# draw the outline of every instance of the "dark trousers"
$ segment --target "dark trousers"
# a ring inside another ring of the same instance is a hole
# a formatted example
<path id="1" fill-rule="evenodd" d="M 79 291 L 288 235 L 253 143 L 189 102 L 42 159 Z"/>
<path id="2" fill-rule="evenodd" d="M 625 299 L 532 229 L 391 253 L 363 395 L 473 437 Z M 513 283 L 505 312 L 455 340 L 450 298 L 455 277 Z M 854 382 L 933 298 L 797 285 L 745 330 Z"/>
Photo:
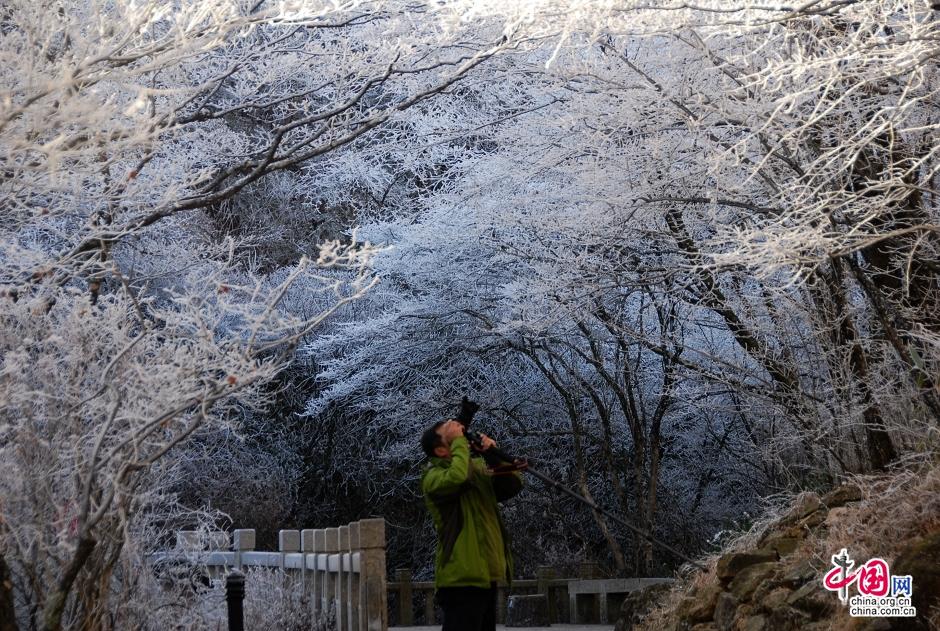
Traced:
<path id="1" fill-rule="evenodd" d="M 473 587 L 445 587 L 437 590 L 437 600 L 443 611 L 443 622 L 442 631 L 495 631 L 496 619 L 496 589 L 495 585 L 488 589 Z"/>

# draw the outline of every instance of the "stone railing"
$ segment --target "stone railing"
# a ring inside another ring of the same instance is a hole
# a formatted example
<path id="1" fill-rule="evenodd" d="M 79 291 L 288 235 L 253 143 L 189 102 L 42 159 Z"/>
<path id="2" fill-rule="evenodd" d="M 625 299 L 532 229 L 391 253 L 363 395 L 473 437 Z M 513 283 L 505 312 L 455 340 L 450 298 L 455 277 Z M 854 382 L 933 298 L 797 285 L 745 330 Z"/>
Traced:
<path id="1" fill-rule="evenodd" d="M 392 582 L 386 581 L 385 522 L 379 518 L 363 520 L 339 527 L 314 530 L 283 530 L 279 532 L 278 551 L 255 551 L 255 530 L 234 530 L 230 539 L 228 533 L 203 534 L 184 530 L 179 533 L 176 550 L 151 556 L 151 561 L 170 560 L 188 560 L 206 568 L 212 576 L 219 577 L 229 570 L 250 567 L 276 568 L 299 578 L 316 612 L 335 615 L 337 631 L 388 631 L 389 612 L 395 626 L 433 625 L 441 621 L 434 602 L 434 583 L 430 581 L 413 581 L 410 569 L 396 569 Z M 550 623 L 609 624 L 614 622 L 625 595 L 650 585 L 672 581 L 662 578 L 609 579 L 601 577 L 597 563 L 586 562 L 579 566 L 576 578 L 559 578 L 554 567 L 538 568 L 536 579 L 514 579 L 511 591 L 513 595 L 542 594 L 546 597 Z M 498 589 L 497 622 L 505 624 L 510 590 L 502 586 Z"/>
<path id="2" fill-rule="evenodd" d="M 511 593 L 515 595 L 542 594 L 547 599 L 548 615 L 550 623 L 591 624 L 611 624 L 616 620 L 622 602 L 628 593 L 659 583 L 670 583 L 673 579 L 663 578 L 641 578 L 619 579 L 600 578 L 597 563 L 586 562 L 581 564 L 576 578 L 558 578 L 555 568 L 547 567 L 538 568 L 535 579 L 513 579 Z M 393 624 L 397 626 L 432 625 L 440 622 L 434 599 L 434 583 L 430 581 L 413 581 L 411 569 L 397 569 L 388 585 L 389 597 L 393 604 L 391 612 Z M 497 623 L 504 624 L 507 619 L 507 605 L 511 591 L 505 586 L 497 589 Z"/>
<path id="3" fill-rule="evenodd" d="M 184 531 L 178 533 L 177 550 L 151 556 L 151 562 L 184 558 L 195 559 L 217 577 L 230 569 L 243 569 L 248 566 L 278 568 L 286 573 L 298 576 L 316 612 L 335 615 L 337 631 L 386 631 L 388 627 L 386 574 L 385 525 L 384 518 L 366 519 L 335 528 L 300 530 L 280 530 L 278 552 L 255 551 L 255 531 L 248 529 L 234 530 L 230 545 L 227 533 L 212 533 L 207 540 L 203 533 Z"/>

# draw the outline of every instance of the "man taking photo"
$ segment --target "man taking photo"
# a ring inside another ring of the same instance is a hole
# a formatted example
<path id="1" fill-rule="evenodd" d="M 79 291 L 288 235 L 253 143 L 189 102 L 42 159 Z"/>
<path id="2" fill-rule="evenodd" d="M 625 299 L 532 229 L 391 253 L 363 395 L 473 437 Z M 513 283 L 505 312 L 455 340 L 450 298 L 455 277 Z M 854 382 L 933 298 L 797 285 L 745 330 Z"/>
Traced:
<path id="1" fill-rule="evenodd" d="M 508 534 L 499 515 L 497 504 L 516 495 L 522 488 L 521 474 L 513 467 L 497 467 L 499 458 L 487 458 L 487 453 L 496 443 L 481 433 L 480 444 L 473 447 L 473 455 L 462 423 L 454 418 L 435 423 L 422 436 L 420 445 L 429 459 L 422 478 L 422 491 L 438 535 L 435 559 L 435 585 L 437 589 L 437 600 L 443 611 L 443 631 L 494 631 L 496 620 L 496 585 L 511 583 L 512 565 Z"/>

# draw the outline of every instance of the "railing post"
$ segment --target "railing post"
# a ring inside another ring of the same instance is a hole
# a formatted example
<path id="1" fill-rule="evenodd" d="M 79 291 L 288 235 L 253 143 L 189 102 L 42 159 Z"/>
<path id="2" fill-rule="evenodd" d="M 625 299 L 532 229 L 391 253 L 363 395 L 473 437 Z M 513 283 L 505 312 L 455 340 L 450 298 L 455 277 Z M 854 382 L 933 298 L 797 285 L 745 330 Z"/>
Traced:
<path id="1" fill-rule="evenodd" d="M 347 602 L 349 598 L 347 578 L 347 566 L 349 558 L 349 525 L 339 526 L 339 545 L 337 553 L 337 570 L 335 595 L 336 625 L 337 631 L 349 631 Z"/>
<path id="2" fill-rule="evenodd" d="M 236 529 L 233 534 L 234 565 L 236 569 L 241 571 L 243 567 L 242 553 L 252 551 L 255 549 L 255 529 Z"/>
<path id="3" fill-rule="evenodd" d="M 289 553 L 296 553 L 300 551 L 300 532 L 296 530 L 279 530 L 278 549 L 280 556 L 280 568 L 282 573 L 286 574 L 286 555 Z"/>
<path id="4" fill-rule="evenodd" d="M 243 602 L 245 594 L 245 578 L 243 574 L 237 570 L 233 570 L 226 578 L 226 595 L 229 631 L 244 631 Z"/>
<path id="5" fill-rule="evenodd" d="M 550 581 L 555 578 L 555 571 L 553 567 L 547 566 L 539 566 L 536 571 L 538 593 L 545 595 L 547 601 L 549 621 L 550 623 L 559 622 L 557 614 L 557 609 L 550 585 Z"/>
<path id="6" fill-rule="evenodd" d="M 360 525 L 358 521 L 349 524 L 349 543 L 348 547 L 349 553 L 348 558 L 349 564 L 347 576 L 347 614 L 348 626 L 351 631 L 360 631 L 359 603 L 361 587 L 360 574 L 361 555 L 360 550 Z"/>
<path id="7" fill-rule="evenodd" d="M 325 566 L 324 554 L 326 550 L 326 533 L 325 529 L 318 529 L 314 531 L 314 553 L 313 557 L 314 567 L 314 611 L 316 615 L 325 615 L 328 613 L 324 608 L 323 604 L 326 598 L 326 587 L 327 583 L 326 574 L 323 569 Z"/>
<path id="8" fill-rule="evenodd" d="M 359 609 L 361 618 L 365 621 L 365 631 L 387 631 L 388 626 L 387 613 L 385 536 L 385 521 L 381 518 L 360 520 L 360 540 L 361 552 L 360 565 L 361 577 L 360 604 Z"/>
<path id="9" fill-rule="evenodd" d="M 396 570 L 395 579 L 399 584 L 398 595 L 398 626 L 413 626 L 413 601 L 411 579 L 411 572 L 410 568 L 400 568 Z"/>
<path id="10" fill-rule="evenodd" d="M 314 529 L 303 529 L 300 534 L 301 538 L 301 580 L 302 592 L 312 611 L 315 611 L 315 606 L 313 600 L 316 571 L 310 572 L 308 564 L 312 556 L 314 549 Z"/>
<path id="11" fill-rule="evenodd" d="M 331 611 L 338 618 L 338 614 L 335 610 L 336 587 L 337 587 L 336 563 L 338 562 L 339 538 L 339 528 L 325 528 L 324 581 L 324 591 L 322 605 L 324 614 L 329 615 Z"/>
<path id="12" fill-rule="evenodd" d="M 425 625 L 431 626 L 435 625 L 435 606 L 434 599 L 435 591 L 433 588 L 429 590 L 426 590 L 425 607 Z M 501 622 L 498 618 L 497 622 Z"/>
<path id="13" fill-rule="evenodd" d="M 585 561 L 580 563 L 579 568 L 580 579 L 587 580 L 599 578 L 600 572 L 600 568 L 598 563 L 593 561 Z M 590 619 L 594 621 L 599 621 L 601 616 L 600 597 L 595 594 L 590 597 L 592 602 Z M 577 596 L 571 595 L 570 602 L 572 607 L 571 618 L 572 624 L 579 623 L 579 615 L 577 609 Z"/>
<path id="14" fill-rule="evenodd" d="M 568 589 L 569 603 L 569 624 L 575 625 L 579 623 L 579 618 L 577 598 L 577 593 L 571 590 L 571 581 L 569 581 Z"/>

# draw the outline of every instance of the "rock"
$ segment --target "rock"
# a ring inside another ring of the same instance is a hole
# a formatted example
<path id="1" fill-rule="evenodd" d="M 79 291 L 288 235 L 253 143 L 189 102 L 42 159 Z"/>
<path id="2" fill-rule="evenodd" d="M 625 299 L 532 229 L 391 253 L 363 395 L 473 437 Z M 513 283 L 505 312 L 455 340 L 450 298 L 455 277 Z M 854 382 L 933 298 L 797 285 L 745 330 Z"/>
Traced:
<path id="1" fill-rule="evenodd" d="M 767 562 L 749 566 L 738 573 L 729 585 L 729 589 L 739 601 L 747 601 L 760 584 L 771 576 L 779 567 L 776 562 Z"/>
<path id="2" fill-rule="evenodd" d="M 766 539 L 763 543 L 762 550 L 774 552 L 778 558 L 783 558 L 793 553 L 799 546 L 801 542 L 801 538 L 788 536 L 782 533 L 775 533 L 775 535 Z"/>
<path id="3" fill-rule="evenodd" d="M 772 549 L 772 545 L 774 541 L 785 539 L 793 539 L 796 546 L 805 538 L 810 529 L 823 522 L 828 515 L 824 513 L 818 517 L 815 512 L 797 523 L 792 523 L 780 522 L 776 528 L 770 530 L 763 535 L 758 543 L 761 550 Z"/>
<path id="4" fill-rule="evenodd" d="M 717 584 L 709 583 L 699 589 L 691 596 L 685 598 L 679 605 L 677 609 L 677 615 L 681 618 L 694 623 L 699 622 L 706 622 L 712 620 L 718 598 L 722 590 Z"/>
<path id="5" fill-rule="evenodd" d="M 772 611 L 769 616 L 768 623 L 768 629 L 775 631 L 802 631 L 810 620 L 810 616 L 803 612 L 784 606 L 780 606 Z"/>
<path id="6" fill-rule="evenodd" d="M 732 630 L 737 630 L 749 616 L 757 614 L 754 607 L 749 603 L 740 603 L 737 608 L 732 626 Z"/>
<path id="7" fill-rule="evenodd" d="M 757 564 L 769 562 L 777 560 L 777 554 L 772 550 L 761 550 L 763 551 L 729 553 L 721 557 L 717 564 L 716 571 L 717 577 L 725 583 L 735 577 L 739 572 L 746 568 Z"/>
<path id="8" fill-rule="evenodd" d="M 547 595 L 543 594 L 533 595 L 511 595 L 508 600 L 505 627 L 537 627 L 550 626 Z"/>
<path id="9" fill-rule="evenodd" d="M 923 627 L 914 626 L 912 619 L 897 618 L 898 624 L 905 619 L 910 626 L 906 627 L 896 626 L 892 628 L 927 628 L 923 614 L 940 604 L 940 531 L 936 531 L 909 544 L 898 554 L 891 566 L 891 574 L 899 576 L 911 575 L 912 579 L 911 604 L 917 609 L 918 615 L 915 620 Z"/>
<path id="10" fill-rule="evenodd" d="M 722 592 L 717 599 L 716 605 L 713 616 L 714 623 L 718 631 L 731 631 L 737 609 L 738 601 L 733 595 L 727 592 Z"/>
<path id="11" fill-rule="evenodd" d="M 779 584 L 793 588 L 799 587 L 811 580 L 820 576 L 821 570 L 815 567 L 811 561 L 803 561 L 783 574 L 778 581 Z"/>
<path id="12" fill-rule="evenodd" d="M 808 533 L 807 529 L 800 525 L 792 525 L 785 529 L 782 534 L 784 536 L 801 540 L 805 538 Z"/>
<path id="13" fill-rule="evenodd" d="M 798 497 L 796 503 L 781 521 L 780 524 L 791 524 L 800 521 L 815 512 L 823 505 L 817 493 L 811 492 L 805 492 Z"/>
<path id="14" fill-rule="evenodd" d="M 690 631 L 717 631 L 715 625 L 711 623 L 700 623 L 693 626 Z"/>
<path id="15" fill-rule="evenodd" d="M 791 593 L 791 591 L 785 587 L 778 587 L 769 592 L 765 597 L 761 598 L 758 603 L 755 597 L 755 604 L 763 608 L 768 611 L 774 610 L 782 606 L 786 603 L 787 599 Z"/>
<path id="16" fill-rule="evenodd" d="M 815 620 L 834 611 L 836 602 L 838 602 L 833 593 L 827 591 L 822 585 L 822 581 L 812 581 L 805 584 L 789 596 L 786 601 L 788 605 L 806 612 L 813 616 Z"/>
<path id="17" fill-rule="evenodd" d="M 828 509 L 824 507 L 820 507 L 805 517 L 798 521 L 797 525 L 803 529 L 810 528 L 814 528 L 824 523 L 828 515 Z"/>
<path id="18" fill-rule="evenodd" d="M 621 606 L 619 618 L 615 626 L 615 631 L 630 631 L 645 619 L 649 612 L 654 609 L 671 589 L 672 585 L 667 583 L 653 585 L 627 594 Z"/>
<path id="19" fill-rule="evenodd" d="M 769 631 L 769 627 L 767 625 L 767 617 L 759 614 L 757 615 L 749 616 L 738 621 L 735 631 L 765 631 L 765 629 Z"/>
<path id="20" fill-rule="evenodd" d="M 760 583 L 754 591 L 750 598 L 751 602 L 759 609 L 763 608 L 763 602 L 774 589 L 779 586 L 775 576 L 770 579 L 765 580 Z M 775 574 L 780 572 L 778 567 L 778 570 Z"/>
<path id="21" fill-rule="evenodd" d="M 821 503 L 830 509 L 843 506 L 848 503 L 860 501 L 862 498 L 861 488 L 854 484 L 845 484 L 834 489 L 821 498 Z"/>

